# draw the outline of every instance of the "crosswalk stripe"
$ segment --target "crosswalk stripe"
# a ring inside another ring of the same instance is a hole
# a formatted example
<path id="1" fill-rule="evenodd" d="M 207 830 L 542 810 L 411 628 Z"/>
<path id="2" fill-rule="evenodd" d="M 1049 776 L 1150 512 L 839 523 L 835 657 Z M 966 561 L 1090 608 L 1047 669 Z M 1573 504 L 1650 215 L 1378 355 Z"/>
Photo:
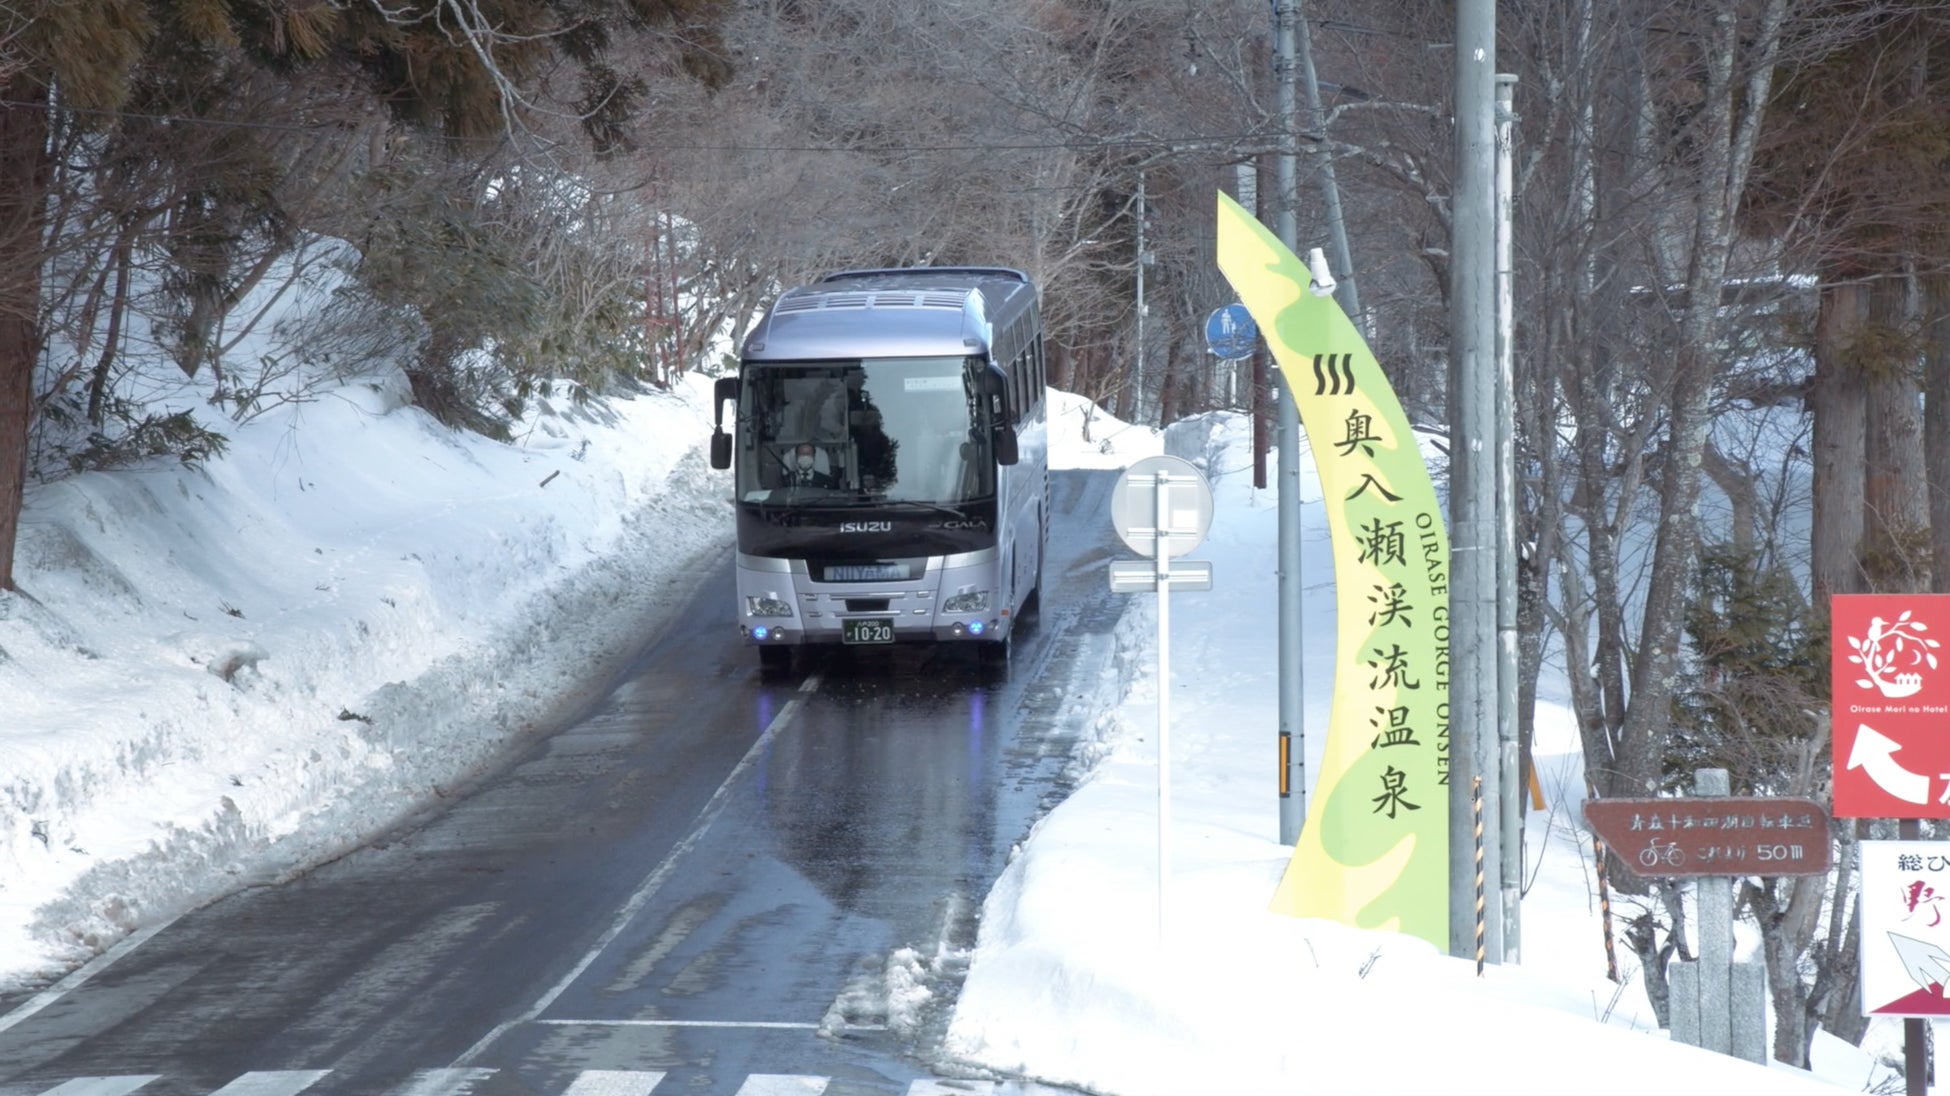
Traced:
<path id="1" fill-rule="evenodd" d="M 821 1076 L 770 1074 L 751 1074 L 737 1091 L 736 1096 L 821 1096 L 829 1082 L 829 1078 Z"/>
<path id="2" fill-rule="evenodd" d="M 308 1071 L 261 1071 L 245 1073 L 215 1092 L 210 1096 L 294 1096 L 317 1082 L 329 1074 L 329 1070 Z"/>
<path id="3" fill-rule="evenodd" d="M 423 1070 L 416 1073 L 408 1086 L 397 1091 L 396 1096 L 463 1096 L 471 1092 L 475 1083 L 493 1076 L 498 1070 L 487 1068 L 448 1068 Z"/>
<path id="4" fill-rule="evenodd" d="M 162 1075 L 127 1075 L 123 1076 L 90 1077 L 74 1078 L 45 1092 L 41 1096 L 124 1096 L 159 1078 Z"/>
<path id="5" fill-rule="evenodd" d="M 589 1070 L 581 1072 L 562 1096 L 646 1096 L 665 1078 L 665 1073 L 649 1071 Z"/>
<path id="6" fill-rule="evenodd" d="M 668 1077 L 665 1071 L 583 1070 L 560 1096 L 649 1096 Z M 331 1070 L 295 1070 L 291 1071 L 253 1071 L 237 1077 L 209 1096 L 296 1096 L 328 1076 Z M 480 1083 L 500 1072 L 490 1067 L 417 1070 L 393 1096 L 467 1096 Z M 787 1074 L 748 1074 L 735 1096 L 822 1096 L 832 1080 L 826 1076 Z M 162 1075 L 124 1075 L 73 1078 L 42 1092 L 38 1096 L 126 1096 L 160 1079 Z M 999 1096 L 998 1082 L 925 1078 L 912 1081 L 904 1096 Z"/>

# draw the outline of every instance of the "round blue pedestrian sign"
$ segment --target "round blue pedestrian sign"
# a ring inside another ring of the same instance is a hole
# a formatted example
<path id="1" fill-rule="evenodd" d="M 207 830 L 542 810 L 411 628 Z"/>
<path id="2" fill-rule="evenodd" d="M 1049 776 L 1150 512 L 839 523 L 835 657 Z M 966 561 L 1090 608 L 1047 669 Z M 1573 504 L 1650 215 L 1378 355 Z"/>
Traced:
<path id="1" fill-rule="evenodd" d="M 1209 351 L 1222 360 L 1235 360 L 1249 357 L 1255 349 L 1258 335 L 1256 323 L 1243 304 L 1235 303 L 1214 310 L 1207 320 L 1205 330 Z"/>

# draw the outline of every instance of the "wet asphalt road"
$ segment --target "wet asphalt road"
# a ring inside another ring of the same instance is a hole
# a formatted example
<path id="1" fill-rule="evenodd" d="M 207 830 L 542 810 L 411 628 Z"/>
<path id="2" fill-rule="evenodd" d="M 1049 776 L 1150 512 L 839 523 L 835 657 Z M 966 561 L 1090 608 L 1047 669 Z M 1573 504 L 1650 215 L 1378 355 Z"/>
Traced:
<path id="1" fill-rule="evenodd" d="M 978 1076 L 939 1059 L 935 1049 L 974 939 L 981 900 L 1034 819 L 1061 798 L 1076 729 L 1063 716 L 1066 699 L 1102 676 L 1122 598 L 1107 592 L 1106 561 L 1122 554 L 1107 517 L 1111 473 L 1058 473 L 1041 609 L 1019 633 L 1007 669 L 983 668 L 972 649 L 835 650 L 800 660 L 789 677 L 766 678 L 727 622 L 733 593 L 729 556 L 584 718 L 540 740 L 466 795 L 291 883 L 248 889 L 179 919 L 27 1016 L 0 1015 L 0 1096 L 170 1096 L 319 1094 L 688 1094 L 986 1092 L 1060 1091 Z M 888 1009 L 890 996 L 925 1003 Z"/>

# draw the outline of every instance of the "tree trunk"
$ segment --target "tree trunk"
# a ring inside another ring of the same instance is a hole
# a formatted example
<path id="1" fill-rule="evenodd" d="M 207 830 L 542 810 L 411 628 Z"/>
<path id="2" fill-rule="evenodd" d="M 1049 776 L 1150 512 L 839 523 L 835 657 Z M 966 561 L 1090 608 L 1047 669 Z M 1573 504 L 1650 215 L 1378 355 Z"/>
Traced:
<path id="1" fill-rule="evenodd" d="M 1816 974 L 1810 996 L 1810 1005 L 1822 1029 L 1854 1045 L 1860 1045 L 1868 1026 L 1859 999 L 1860 961 L 1859 913 L 1860 893 L 1850 894 L 1855 842 L 1844 841 L 1837 849 L 1838 867 L 1827 940 L 1815 963 Z M 1838 914 L 1845 906 L 1848 913 L 1844 916 Z"/>
<path id="2" fill-rule="evenodd" d="M 1810 1006 L 1810 988 L 1801 975 L 1801 961 L 1813 942 L 1819 926 L 1818 916 L 1827 895 L 1828 877 L 1778 877 L 1744 885 L 1744 897 L 1760 928 L 1769 991 L 1776 1020 L 1773 1053 L 1775 1060 L 1806 1069 L 1815 1016 Z M 1847 884 L 1844 878 L 1837 897 L 1846 896 Z"/>
<path id="3" fill-rule="evenodd" d="M 1920 592 L 1929 589 L 1929 565 L 1926 551 L 1928 511 L 1923 448 L 1923 426 L 1910 332 L 1906 278 L 1888 277 L 1874 281 L 1871 290 L 1871 323 L 1876 351 L 1868 366 L 1865 461 L 1863 561 L 1870 589 L 1880 592 Z"/>
<path id="4" fill-rule="evenodd" d="M 1829 284 L 1821 290 L 1815 337 L 1816 374 L 1809 394 L 1813 421 L 1811 567 L 1815 613 L 1819 619 L 1826 620 L 1830 594 L 1862 592 L 1865 588 L 1858 554 L 1864 534 L 1863 486 L 1866 455 L 1867 396 L 1855 363 L 1855 349 L 1868 320 L 1868 290 L 1864 284 Z"/>
<path id="5" fill-rule="evenodd" d="M 17 72 L 0 82 L 0 99 L 10 105 L 0 107 L 0 590 L 17 590 L 14 573 L 15 549 L 23 504 L 29 454 L 29 431 L 33 417 L 35 370 L 41 347 L 40 316 L 42 237 L 46 191 L 51 169 L 48 151 L 48 88 L 25 73 Z"/>
<path id="6" fill-rule="evenodd" d="M 1712 425 L 1711 396 L 1718 384 L 1717 353 L 1723 321 L 1719 306 L 1736 235 L 1735 212 L 1742 201 L 1760 121 L 1772 79 L 1786 7 L 1785 0 L 1768 0 L 1745 26 L 1733 4 L 1720 9 L 1702 38 L 1705 97 L 1695 129 L 1699 153 L 1685 281 L 1690 296 L 1678 319 L 1659 522 L 1644 604 L 1640 642 L 1632 664 L 1631 703 L 1620 738 L 1622 774 L 1648 783 L 1657 777 L 1674 695 L 1684 623 L 1697 561 L 1700 525 L 1701 457 Z M 1737 60 L 1748 63 L 1744 76 L 1735 69 Z"/>
<path id="7" fill-rule="evenodd" d="M 1924 418 L 1925 458 L 1927 470 L 1929 527 L 1931 531 L 1932 591 L 1950 593 L 1950 275 L 1934 274 L 1922 278 L 1922 343 L 1925 397 Z"/>
<path id="8" fill-rule="evenodd" d="M 105 407 L 110 378 L 120 350 L 121 331 L 129 306 L 129 286 L 132 264 L 132 242 L 129 234 L 125 233 L 116 246 L 111 259 L 115 274 L 115 287 L 109 303 L 109 316 L 103 339 L 101 355 L 91 376 L 88 391 L 87 418 L 90 423 L 98 428 L 105 424 Z"/>
<path id="9" fill-rule="evenodd" d="M 1695 337 L 1680 347 L 1670 406 L 1671 422 L 1660 490 L 1660 515 L 1644 605 L 1640 642 L 1632 662 L 1631 701 L 1620 736 L 1618 789 L 1614 794 L 1646 795 L 1655 791 L 1664 751 L 1686 614 L 1689 608 L 1700 542 L 1698 504 L 1701 487 L 1701 459 L 1711 421 L 1708 404 L 1714 384 L 1709 339 Z"/>
<path id="10" fill-rule="evenodd" d="M 1163 359 L 1157 369 L 1159 378 L 1158 395 L 1158 424 L 1162 429 L 1186 415 L 1186 408 L 1184 396 L 1187 388 L 1173 345 L 1167 342 L 1164 349 L 1157 355 Z"/>
<path id="11" fill-rule="evenodd" d="M 1076 384 L 1076 370 L 1073 355 L 1068 345 L 1055 340 L 1046 340 L 1045 349 L 1050 386 L 1069 392 L 1081 391 Z"/>
<path id="12" fill-rule="evenodd" d="M 1661 941 L 1658 923 L 1649 909 L 1629 921 L 1625 933 L 1627 943 L 1639 961 L 1648 1002 L 1653 1010 L 1655 1023 L 1662 1028 L 1670 1028 L 1670 988 L 1668 965 L 1675 951 L 1674 935 L 1669 933 Z"/>
<path id="13" fill-rule="evenodd" d="M 1753 553 L 1764 530 L 1759 519 L 1760 504 L 1756 495 L 1754 478 L 1742 464 L 1727 457 L 1710 440 L 1701 453 L 1703 470 L 1726 498 L 1729 514 L 1723 540 L 1744 556 Z"/>
<path id="14" fill-rule="evenodd" d="M 1615 393 L 1617 366 L 1603 347 L 1573 335 L 1566 340 L 1569 375 L 1566 379 L 1576 430 L 1572 440 L 1578 487 L 1569 508 L 1579 519 L 1590 589 L 1575 600 L 1565 598 L 1566 613 L 1573 618 L 1565 630 L 1567 658 L 1588 774 L 1602 797 L 1641 795 L 1644 790 L 1618 768 L 1620 735 L 1625 709 L 1625 668 L 1629 652 L 1618 559 L 1620 514 L 1627 512 L 1640 484 L 1642 446 L 1619 442 Z M 1620 875 L 1620 887 L 1630 888 L 1636 876 Z"/>

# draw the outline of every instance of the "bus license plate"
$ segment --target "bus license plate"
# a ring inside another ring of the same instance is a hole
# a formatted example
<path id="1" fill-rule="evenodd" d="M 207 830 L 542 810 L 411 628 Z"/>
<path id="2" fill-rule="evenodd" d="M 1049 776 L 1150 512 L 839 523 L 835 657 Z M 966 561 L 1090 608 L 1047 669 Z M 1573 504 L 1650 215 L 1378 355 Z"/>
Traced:
<path id="1" fill-rule="evenodd" d="M 849 644 L 879 644 L 892 643 L 894 639 L 894 631 L 891 621 L 879 619 L 848 619 L 842 621 L 842 642 Z"/>

